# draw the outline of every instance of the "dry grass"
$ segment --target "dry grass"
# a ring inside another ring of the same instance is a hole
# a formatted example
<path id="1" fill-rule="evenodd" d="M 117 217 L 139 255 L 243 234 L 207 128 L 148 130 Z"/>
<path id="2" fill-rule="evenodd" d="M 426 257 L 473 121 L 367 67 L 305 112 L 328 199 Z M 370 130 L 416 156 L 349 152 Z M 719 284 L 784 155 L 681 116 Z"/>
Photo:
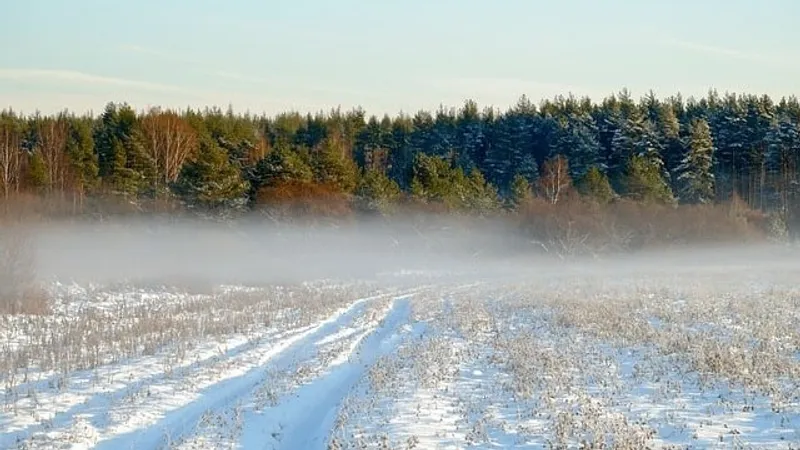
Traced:
<path id="1" fill-rule="evenodd" d="M 740 448 L 772 442 L 771 448 L 793 448 L 792 419 L 800 413 L 796 392 L 800 392 L 800 315 L 800 291 L 793 286 L 788 272 L 774 273 L 760 280 L 768 288 L 759 288 L 746 273 L 733 271 L 725 272 L 701 271 L 666 277 L 653 273 L 620 274 L 614 279 L 567 276 L 455 293 L 446 291 L 414 298 L 414 319 L 426 323 L 425 334 L 375 363 L 358 395 L 351 396 L 340 412 L 331 441 L 336 448 L 406 448 L 408 441 L 430 449 L 434 442 L 490 448 L 507 447 L 512 441 L 522 448 L 638 449 L 704 447 L 710 443 Z M 471 381 L 474 367 L 488 373 L 478 381 Z"/>
<path id="2" fill-rule="evenodd" d="M 4 330 L 0 340 L 0 379 L 5 383 L 7 404 L 13 404 L 24 392 L 19 390 L 20 383 L 30 382 L 30 377 L 45 377 L 51 385 L 59 389 L 64 388 L 63 383 L 73 372 L 93 369 L 132 358 L 163 353 L 169 356 L 169 365 L 180 364 L 198 343 L 240 334 L 254 339 L 271 329 L 286 329 L 308 325 L 368 291 L 357 286 L 319 288 L 308 286 L 276 286 L 247 290 L 222 291 L 211 295 L 176 295 L 172 297 L 161 292 L 158 301 L 147 301 L 148 291 L 94 292 L 81 292 L 64 295 L 51 316 L 0 315 L 0 329 Z"/>

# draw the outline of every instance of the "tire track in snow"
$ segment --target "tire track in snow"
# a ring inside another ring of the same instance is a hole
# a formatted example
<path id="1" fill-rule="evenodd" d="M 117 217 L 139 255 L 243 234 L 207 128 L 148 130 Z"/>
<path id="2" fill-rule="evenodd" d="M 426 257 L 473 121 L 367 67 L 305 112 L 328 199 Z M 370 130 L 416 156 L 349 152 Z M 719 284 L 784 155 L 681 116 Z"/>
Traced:
<path id="1" fill-rule="evenodd" d="M 246 338 L 238 336 L 222 344 L 218 343 L 212 344 L 217 347 L 241 341 L 224 351 L 211 353 L 209 343 L 199 351 L 203 356 L 174 367 L 169 375 L 164 372 L 163 356 L 137 358 L 125 364 L 101 367 L 97 370 L 88 370 L 76 372 L 69 377 L 69 389 L 28 387 L 29 391 L 37 392 L 37 415 L 44 416 L 38 420 L 32 415 L 27 424 L 15 417 L 15 422 L 23 424 L 11 426 L 8 412 L 0 414 L 0 425 L 7 427 L 6 431 L 0 433 L 0 448 L 4 448 L 16 442 L 20 442 L 40 431 L 57 429 L 67 427 L 70 421 L 80 416 L 82 420 L 92 422 L 106 410 L 136 392 L 141 391 L 152 385 L 176 380 L 190 375 L 214 364 L 233 359 L 268 343 L 272 343 L 279 339 L 287 339 L 311 329 L 313 325 L 282 331 L 273 331 L 263 334 L 255 343 Z M 99 375 L 104 380 L 111 380 L 106 386 L 97 382 Z"/>
<path id="2" fill-rule="evenodd" d="M 244 425 L 239 444 L 243 448 L 325 449 L 333 429 L 336 416 L 343 402 L 353 388 L 380 356 L 393 352 L 405 336 L 422 333 L 425 324 L 411 324 L 411 306 L 410 295 L 394 300 L 381 321 L 375 328 L 366 330 L 354 342 L 350 352 L 345 352 L 330 365 L 328 371 L 314 381 L 300 387 L 285 401 L 262 412 L 248 411 L 243 418 Z"/>
<path id="3" fill-rule="evenodd" d="M 95 449 L 124 449 L 129 448 L 144 449 L 157 448 L 168 442 L 178 442 L 184 436 L 193 432 L 202 416 L 208 412 L 228 408 L 238 399 L 245 398 L 265 379 L 272 370 L 290 365 L 300 359 L 313 355 L 318 342 L 324 340 L 352 322 L 362 314 L 367 303 L 378 298 L 386 298 L 385 294 L 355 301 L 347 307 L 340 310 L 313 328 L 285 340 L 275 343 L 273 347 L 264 352 L 255 366 L 239 375 L 234 375 L 218 381 L 200 391 L 198 397 L 189 401 L 183 401 L 163 412 L 138 409 L 135 413 L 136 417 L 127 424 L 122 424 L 95 431 L 99 434 Z M 404 298 L 413 295 L 414 290 L 404 297 L 395 298 Z M 183 394 L 184 399 L 172 399 L 177 401 L 184 400 L 187 394 Z"/>

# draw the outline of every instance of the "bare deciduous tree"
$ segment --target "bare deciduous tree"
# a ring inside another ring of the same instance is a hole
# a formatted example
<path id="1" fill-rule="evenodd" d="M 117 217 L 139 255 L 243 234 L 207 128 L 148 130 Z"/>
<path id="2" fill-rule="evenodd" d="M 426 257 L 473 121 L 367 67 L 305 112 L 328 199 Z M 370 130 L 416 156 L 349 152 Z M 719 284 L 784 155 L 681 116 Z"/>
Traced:
<path id="1" fill-rule="evenodd" d="M 2 189 L 3 198 L 7 200 L 12 192 L 16 192 L 19 187 L 22 158 L 20 146 L 21 142 L 21 132 L 13 117 L 0 117 L 0 189 Z"/>
<path id="2" fill-rule="evenodd" d="M 45 118 L 37 123 L 36 130 L 39 138 L 37 149 L 41 154 L 46 169 L 48 184 L 48 190 L 52 191 L 55 190 L 64 192 L 70 179 L 69 169 L 70 167 L 66 151 L 67 140 L 69 133 L 69 125 L 65 117 L 60 116 L 56 118 Z"/>
<path id="3" fill-rule="evenodd" d="M 142 118 L 141 127 L 147 151 L 156 163 L 156 187 L 161 183 L 169 183 L 176 180 L 184 163 L 193 155 L 197 148 L 198 142 L 196 133 L 190 125 L 174 111 L 161 111 L 157 109 L 152 109 Z"/>
<path id="4" fill-rule="evenodd" d="M 557 155 L 544 162 L 538 184 L 539 188 L 543 193 L 547 200 L 552 204 L 556 204 L 564 192 L 571 187 L 572 181 L 569 174 L 568 163 L 567 159 L 561 155 Z"/>

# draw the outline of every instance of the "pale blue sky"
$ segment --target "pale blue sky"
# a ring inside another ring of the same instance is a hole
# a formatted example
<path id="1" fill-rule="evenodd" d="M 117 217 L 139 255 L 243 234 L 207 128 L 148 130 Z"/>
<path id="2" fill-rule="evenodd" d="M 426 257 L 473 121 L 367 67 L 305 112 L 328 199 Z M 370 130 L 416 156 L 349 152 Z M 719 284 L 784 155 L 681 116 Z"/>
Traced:
<path id="1" fill-rule="evenodd" d="M 534 100 L 570 92 L 598 98 L 627 86 L 637 98 L 651 88 L 658 94 L 702 95 L 712 86 L 725 90 L 782 95 L 800 94 L 800 1 L 796 0 L 371 0 L 126 0 L 0 0 L 0 38 L 4 44 L 0 57 L 0 108 L 10 106 L 17 110 L 50 112 L 65 108 L 77 111 L 100 110 L 107 101 L 126 101 L 139 108 L 155 105 L 174 107 L 216 105 L 271 114 L 288 109 L 308 111 L 360 105 L 374 115 L 461 105 L 466 98 L 505 109 L 525 93 Z"/>

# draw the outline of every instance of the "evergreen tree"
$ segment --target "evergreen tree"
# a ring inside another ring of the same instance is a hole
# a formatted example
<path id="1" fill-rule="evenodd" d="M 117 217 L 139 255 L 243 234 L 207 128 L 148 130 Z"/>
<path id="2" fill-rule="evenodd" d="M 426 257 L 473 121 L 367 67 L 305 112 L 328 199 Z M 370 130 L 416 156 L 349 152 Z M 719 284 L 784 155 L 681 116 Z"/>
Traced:
<path id="1" fill-rule="evenodd" d="M 660 167 L 645 156 L 635 155 L 629 159 L 626 170 L 624 186 L 626 190 L 626 194 L 629 198 L 646 203 L 656 203 L 673 204 L 675 200 L 669 187 L 663 178 Z"/>
<path id="2" fill-rule="evenodd" d="M 659 183 L 668 186 L 668 178 L 661 154 L 661 146 L 651 122 L 647 121 L 639 110 L 634 106 L 629 109 L 627 118 L 615 135 L 612 144 L 613 150 L 611 167 L 612 181 L 618 180 L 616 184 L 623 189 L 626 185 L 625 178 L 629 176 L 622 168 L 630 169 L 629 162 L 634 158 L 638 158 L 637 165 L 641 162 L 647 168 L 648 174 L 654 169 L 661 179 Z M 632 196 L 639 195 L 632 192 Z"/>
<path id="3" fill-rule="evenodd" d="M 314 174 L 311 168 L 299 153 L 291 150 L 285 147 L 281 147 L 274 150 L 262 160 L 257 165 L 255 169 L 255 182 L 252 187 L 256 190 L 264 186 L 275 186 L 282 183 L 295 181 L 303 183 L 308 183 L 313 180 Z"/>
<path id="4" fill-rule="evenodd" d="M 327 141 L 322 144 L 323 148 L 319 151 L 315 153 L 312 159 L 312 167 L 314 175 L 314 180 L 319 183 L 334 186 L 343 192 L 350 193 L 356 188 L 358 175 L 358 168 L 353 160 L 344 156 L 340 150 L 335 148 L 330 142 Z"/>
<path id="5" fill-rule="evenodd" d="M 479 112 L 477 104 L 473 101 L 469 100 L 465 104 L 461 110 L 457 121 L 458 137 L 458 145 L 459 152 L 457 161 L 457 165 L 465 170 L 471 170 L 481 164 L 484 154 L 486 143 L 486 136 L 484 124 Z"/>
<path id="6" fill-rule="evenodd" d="M 489 183 L 486 180 L 482 173 L 477 169 L 473 169 L 470 173 L 468 179 L 466 180 L 467 190 L 463 207 L 469 210 L 485 214 L 494 211 L 499 206 L 499 198 L 497 190 Z"/>
<path id="7" fill-rule="evenodd" d="M 391 130 L 385 130 L 380 121 L 373 115 L 366 125 L 361 131 L 358 136 L 354 153 L 355 160 L 359 167 L 363 169 L 368 167 L 374 169 L 381 168 L 382 158 L 388 151 L 384 144 L 388 137 L 387 134 L 391 133 Z"/>
<path id="8" fill-rule="evenodd" d="M 221 208 L 235 208 L 244 206 L 246 202 L 246 194 L 249 187 L 247 182 L 242 179 L 241 173 L 230 160 L 228 154 L 213 141 L 208 138 L 200 141 L 199 153 L 197 159 L 184 165 L 178 179 L 173 186 L 174 192 L 180 196 L 186 204 L 192 207 L 210 210 Z"/>
<path id="9" fill-rule="evenodd" d="M 411 193 L 416 198 L 425 201 L 443 201 L 447 203 L 452 198 L 455 191 L 455 184 L 453 181 L 455 174 L 447 161 L 440 157 L 427 155 L 422 153 L 418 153 L 415 162 L 413 170 L 413 177 L 411 185 Z"/>
<path id="10" fill-rule="evenodd" d="M 510 110 L 495 123 L 494 137 L 495 141 L 487 153 L 485 163 L 486 174 L 491 183 L 498 187 L 502 193 L 507 194 L 517 167 L 525 160 L 528 155 L 533 155 L 536 123 L 536 109 L 526 96 L 522 96 L 514 107 Z"/>
<path id="11" fill-rule="evenodd" d="M 596 166 L 590 168 L 584 176 L 579 181 L 577 186 L 580 193 L 584 196 L 600 204 L 606 204 L 612 201 L 616 196 L 607 176 Z"/>
<path id="12" fill-rule="evenodd" d="M 391 137 L 392 147 L 389 152 L 388 175 L 395 182 L 403 189 L 408 189 L 410 185 L 413 174 L 414 154 L 414 149 L 412 145 L 412 125 L 410 120 L 405 117 L 400 117 L 392 123 Z"/>
<path id="13" fill-rule="evenodd" d="M 574 114 L 568 118 L 563 118 L 559 121 L 559 125 L 556 129 L 555 138 L 551 145 L 551 156 L 559 154 L 565 155 L 570 162 L 570 175 L 576 179 L 580 178 L 592 167 L 605 167 L 600 154 L 600 145 L 597 139 L 597 131 L 591 118 L 585 115 Z"/>
<path id="14" fill-rule="evenodd" d="M 372 169 L 367 169 L 359 181 L 358 185 L 355 192 L 357 206 L 364 211 L 385 214 L 390 212 L 394 203 L 401 197 L 401 191 L 399 186 L 382 172 Z"/>
<path id="15" fill-rule="evenodd" d="M 85 195 L 97 186 L 99 179 L 98 155 L 94 151 L 95 146 L 90 121 L 85 119 L 73 118 L 70 121 L 70 130 L 66 145 L 66 151 L 72 168 L 74 188 L 78 195 L 79 202 L 82 202 Z"/>
<path id="16" fill-rule="evenodd" d="M 532 155 L 526 155 L 520 164 L 517 171 L 515 175 L 520 175 L 531 185 L 535 184 L 539 178 L 539 171 L 538 164 Z"/>
<path id="17" fill-rule="evenodd" d="M 666 172 L 670 174 L 674 174 L 682 159 L 685 146 L 681 137 L 681 125 L 675 111 L 675 106 L 670 103 L 661 105 L 658 111 L 657 122 L 658 135 L 661 142 L 662 156 L 664 163 Z M 677 181 L 674 177 L 670 177 L 672 181 Z"/>
<path id="18" fill-rule="evenodd" d="M 677 169 L 680 186 L 679 196 L 682 201 L 688 203 L 708 203 L 713 201 L 714 194 L 713 154 L 714 148 L 711 133 L 708 123 L 702 119 L 695 119 L 690 126 L 689 150 Z"/>
<path id="19" fill-rule="evenodd" d="M 40 193 L 44 192 L 49 184 L 48 170 L 44 160 L 40 152 L 33 152 L 28 155 L 27 177 L 30 184 L 33 189 Z"/>
<path id="20" fill-rule="evenodd" d="M 533 194 L 531 185 L 527 179 L 519 173 L 514 178 L 511 185 L 511 192 L 507 204 L 511 209 L 516 210 L 529 203 L 533 198 Z"/>
<path id="21" fill-rule="evenodd" d="M 775 121 L 766 137 L 767 151 L 765 156 L 767 170 L 771 179 L 771 184 L 776 193 L 780 209 L 788 213 L 789 205 L 793 204 L 798 194 L 798 168 L 800 168 L 800 122 L 786 114 Z"/>
<path id="22" fill-rule="evenodd" d="M 113 194 L 129 197 L 134 197 L 146 193 L 147 189 L 153 185 L 155 180 L 155 163 L 147 154 L 142 143 L 142 137 L 138 126 L 136 114 L 130 106 L 126 105 L 119 107 L 111 102 L 106 108 L 102 116 L 95 136 L 100 174 Z"/>

